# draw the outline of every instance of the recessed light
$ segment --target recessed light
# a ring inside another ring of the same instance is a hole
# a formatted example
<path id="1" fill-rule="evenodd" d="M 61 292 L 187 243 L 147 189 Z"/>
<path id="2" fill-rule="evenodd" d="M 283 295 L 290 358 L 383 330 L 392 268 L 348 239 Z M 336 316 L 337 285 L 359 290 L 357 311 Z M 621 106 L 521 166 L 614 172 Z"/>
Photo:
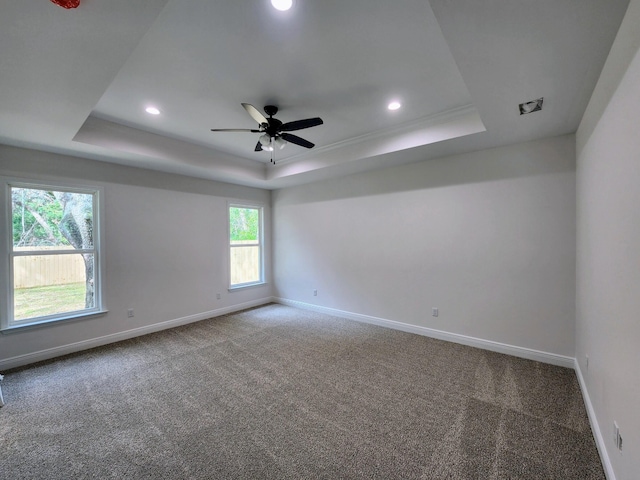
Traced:
<path id="1" fill-rule="evenodd" d="M 520 115 L 528 114 L 536 111 L 540 111 L 542 109 L 543 101 L 543 96 L 541 98 L 531 101 L 519 104 Z"/>
<path id="2" fill-rule="evenodd" d="M 401 108 L 401 103 L 396 101 L 392 101 L 394 102 L 389 103 L 387 107 L 390 110 L 397 110 Z"/>
<path id="3" fill-rule="evenodd" d="M 155 107 L 151 106 L 147 107 L 145 109 L 146 112 L 152 115 L 159 115 L 160 113 L 159 109 Z"/>
<path id="4" fill-rule="evenodd" d="M 286 11 L 288 10 L 292 7 L 293 3 L 293 0 L 271 0 L 271 3 L 275 9 L 282 11 Z"/>

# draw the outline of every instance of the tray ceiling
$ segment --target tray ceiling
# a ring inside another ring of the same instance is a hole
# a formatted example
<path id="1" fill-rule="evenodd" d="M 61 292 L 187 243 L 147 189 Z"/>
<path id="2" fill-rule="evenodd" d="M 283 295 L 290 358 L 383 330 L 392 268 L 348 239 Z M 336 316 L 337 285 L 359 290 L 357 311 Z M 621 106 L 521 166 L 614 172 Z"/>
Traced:
<path id="1" fill-rule="evenodd" d="M 576 131 L 629 0 L 566 2 L 547 0 L 532 2 L 495 1 L 481 6 L 474 0 L 323 1 L 295 0 L 293 9 L 283 13 L 272 8 L 269 1 L 213 2 L 206 0 L 153 0 L 142 2 L 84 0 L 76 10 L 64 10 L 49 2 L 8 2 L 0 20 L 0 101 L 0 143 L 265 188 L 277 188 L 347 173 L 424 160 L 439 156 Z M 317 144 L 311 151 L 290 143 L 276 154 L 276 166 L 271 166 L 269 152 L 253 152 L 259 134 L 211 132 L 210 128 L 257 128 L 240 104 L 247 101 L 260 109 L 267 104 L 277 105 L 282 122 L 320 116 L 325 124 L 295 133 Z M 544 96 L 544 110 L 520 117 L 518 104 Z M 390 111 L 385 107 L 392 99 L 402 102 L 400 110 Z M 161 115 L 148 115 L 144 108 L 154 104 Z"/>

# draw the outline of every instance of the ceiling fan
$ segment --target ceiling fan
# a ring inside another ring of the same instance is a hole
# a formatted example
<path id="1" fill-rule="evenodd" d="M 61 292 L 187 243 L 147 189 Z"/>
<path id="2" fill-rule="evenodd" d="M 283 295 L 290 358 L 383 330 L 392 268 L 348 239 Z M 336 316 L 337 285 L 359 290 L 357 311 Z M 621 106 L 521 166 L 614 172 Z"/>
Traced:
<path id="1" fill-rule="evenodd" d="M 255 151 L 271 151 L 271 162 L 275 164 L 274 153 L 275 149 L 282 149 L 289 142 L 309 149 L 314 147 L 314 143 L 287 132 L 299 130 L 323 124 L 323 119 L 316 117 L 284 123 L 273 117 L 278 111 L 278 107 L 271 105 L 264 106 L 264 111 L 269 117 L 268 119 L 258 111 L 253 105 L 246 103 L 241 104 L 247 112 L 259 125 L 258 129 L 210 129 L 214 132 L 241 132 L 262 133 L 255 147 Z"/>

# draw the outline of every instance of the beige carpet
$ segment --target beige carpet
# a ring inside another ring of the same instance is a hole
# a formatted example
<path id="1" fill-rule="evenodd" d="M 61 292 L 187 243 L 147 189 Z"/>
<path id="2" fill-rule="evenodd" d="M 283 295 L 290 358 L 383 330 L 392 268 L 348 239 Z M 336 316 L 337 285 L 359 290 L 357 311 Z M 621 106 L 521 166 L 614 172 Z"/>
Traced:
<path id="1" fill-rule="evenodd" d="M 268 305 L 7 372 L 3 384 L 6 406 L 0 409 L 0 479 L 29 479 L 125 478 L 132 479 L 374 479 L 604 479 L 603 474 L 574 371 L 279 305 Z"/>

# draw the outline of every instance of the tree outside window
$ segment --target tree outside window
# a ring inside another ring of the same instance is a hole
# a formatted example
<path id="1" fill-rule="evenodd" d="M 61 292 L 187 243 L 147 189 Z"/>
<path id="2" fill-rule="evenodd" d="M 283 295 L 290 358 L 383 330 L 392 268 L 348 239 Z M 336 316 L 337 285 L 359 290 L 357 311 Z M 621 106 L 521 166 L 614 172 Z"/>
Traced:
<path id="1" fill-rule="evenodd" d="M 71 314 L 97 310 L 100 306 L 97 284 L 98 253 L 94 239 L 96 214 L 96 191 L 77 191 L 17 185 L 10 185 L 12 234 L 10 249 L 11 264 L 12 314 L 9 318 L 9 324 L 16 325 L 54 319 Z"/>

